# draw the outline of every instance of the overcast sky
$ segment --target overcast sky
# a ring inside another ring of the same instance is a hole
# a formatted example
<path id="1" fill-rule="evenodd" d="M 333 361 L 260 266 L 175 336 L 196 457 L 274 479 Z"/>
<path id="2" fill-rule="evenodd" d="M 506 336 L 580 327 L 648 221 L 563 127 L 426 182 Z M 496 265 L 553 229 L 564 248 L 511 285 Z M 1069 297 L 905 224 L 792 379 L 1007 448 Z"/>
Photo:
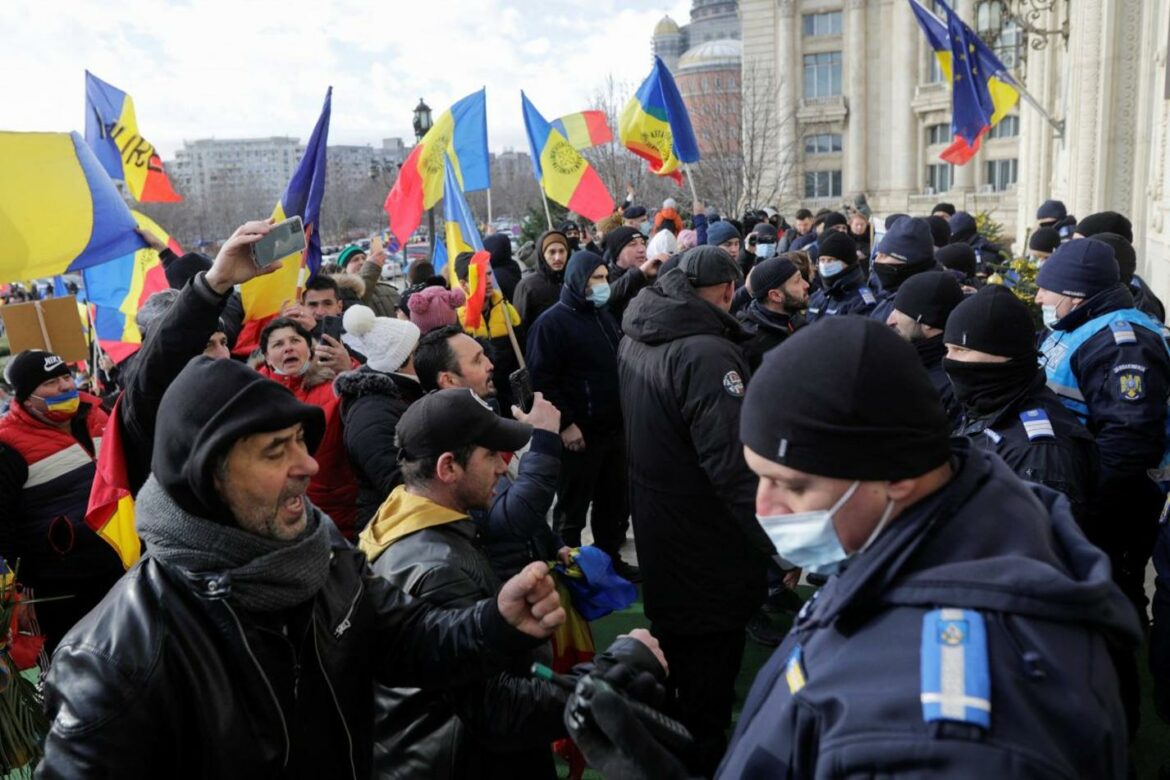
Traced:
<path id="1" fill-rule="evenodd" d="M 492 149 L 527 148 L 519 109 L 521 87 L 548 119 L 583 108 L 608 74 L 635 85 L 649 72 L 651 31 L 665 12 L 685 24 L 690 6 L 689 0 L 317 0 L 145 0 L 0 0 L 0 73 L 4 74 L 5 99 L 0 102 L 0 130 L 84 131 L 84 70 L 88 70 L 134 97 L 141 132 L 169 160 L 186 139 L 290 135 L 306 140 L 318 115 L 327 85 L 334 86 L 330 144 L 380 144 L 382 138 L 398 136 L 412 143 L 411 113 L 421 96 L 437 113 L 467 93 L 487 86 L 489 143 Z"/>

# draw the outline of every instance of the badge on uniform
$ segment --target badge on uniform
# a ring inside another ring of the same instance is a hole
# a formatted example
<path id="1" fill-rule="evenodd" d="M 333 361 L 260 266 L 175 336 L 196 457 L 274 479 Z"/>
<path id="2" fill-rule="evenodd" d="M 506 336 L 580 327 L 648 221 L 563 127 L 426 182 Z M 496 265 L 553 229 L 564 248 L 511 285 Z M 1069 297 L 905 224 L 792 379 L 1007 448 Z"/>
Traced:
<path id="1" fill-rule="evenodd" d="M 986 729 L 991 727 L 990 677 L 985 624 L 982 615 L 978 611 L 950 608 L 927 612 L 923 619 L 920 662 L 921 678 L 921 700 L 924 722 L 951 721 L 968 723 Z"/>
<path id="2" fill-rule="evenodd" d="M 876 298 L 870 289 L 866 286 L 862 286 L 857 289 L 860 295 L 865 304 L 870 305 L 876 304 Z"/>
<path id="3" fill-rule="evenodd" d="M 1119 375 L 1120 392 L 1121 396 L 1124 400 L 1133 401 L 1144 399 L 1144 389 L 1143 378 L 1141 374 L 1136 372 L 1127 372 Z"/>
<path id="4" fill-rule="evenodd" d="M 799 691 L 806 685 L 807 679 L 803 665 L 802 658 L 802 649 L 800 645 L 796 645 L 788 657 L 785 663 L 785 678 L 791 694 L 795 694 Z"/>
<path id="5" fill-rule="evenodd" d="M 1122 320 L 1111 322 L 1110 327 L 1116 345 L 1127 344 L 1132 344 L 1137 342 L 1136 336 L 1132 326 L 1129 322 Z"/>
<path id="6" fill-rule="evenodd" d="M 738 398 L 743 397 L 745 392 L 745 386 L 741 377 L 737 371 L 731 370 L 725 374 L 722 381 L 724 389 L 731 395 Z"/>
<path id="7" fill-rule="evenodd" d="M 1019 416 L 1023 424 L 1029 440 L 1033 441 L 1044 438 L 1055 439 L 1055 433 L 1049 418 L 1043 409 L 1034 409 L 1022 412 Z"/>

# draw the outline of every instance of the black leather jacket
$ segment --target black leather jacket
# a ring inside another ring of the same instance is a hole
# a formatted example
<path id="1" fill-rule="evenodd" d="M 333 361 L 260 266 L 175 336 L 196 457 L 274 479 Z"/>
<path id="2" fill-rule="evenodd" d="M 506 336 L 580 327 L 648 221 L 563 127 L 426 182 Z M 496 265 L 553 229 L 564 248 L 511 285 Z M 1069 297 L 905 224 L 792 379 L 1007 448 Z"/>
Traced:
<path id="1" fill-rule="evenodd" d="M 490 674 L 539 642 L 509 627 L 491 598 L 459 611 L 444 611 L 406 595 L 370 571 L 364 556 L 337 537 L 331 558 L 329 580 L 316 598 L 288 614 L 248 615 L 232 603 L 230 577 L 190 574 L 147 556 L 132 568 L 102 601 L 59 645 L 47 678 L 45 706 L 53 721 L 37 778 L 264 778 L 269 777 L 368 778 L 372 752 L 373 679 L 399 685 L 451 686 Z"/>
<path id="2" fill-rule="evenodd" d="M 492 678 L 443 692 L 378 686 L 375 721 L 375 778 L 520 778 L 556 777 L 549 744 L 566 735 L 561 716 L 565 698 L 552 684 L 530 677 L 528 667 L 534 659 L 551 666 L 551 651 L 544 649 Z M 374 572 L 411 595 L 437 606 L 449 608 L 465 607 L 494 594 L 501 585 L 481 547 L 476 522 L 464 519 L 420 530 L 390 544 L 371 564 Z"/>

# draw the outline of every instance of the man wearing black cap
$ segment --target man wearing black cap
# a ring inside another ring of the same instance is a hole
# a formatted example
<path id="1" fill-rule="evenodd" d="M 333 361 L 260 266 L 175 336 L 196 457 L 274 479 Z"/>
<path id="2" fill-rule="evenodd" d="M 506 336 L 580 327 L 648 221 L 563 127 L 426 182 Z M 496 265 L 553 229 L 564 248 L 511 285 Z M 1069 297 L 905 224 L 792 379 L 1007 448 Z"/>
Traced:
<path id="1" fill-rule="evenodd" d="M 666 256 L 646 257 L 646 237 L 634 227 L 624 226 L 607 233 L 604 241 L 605 251 L 604 259 L 607 263 L 611 288 L 609 308 L 619 322 L 628 304 L 639 291 L 652 282 Z"/>
<path id="2" fill-rule="evenodd" d="M 331 522 L 309 503 L 304 493 L 318 466 L 311 455 L 326 425 L 321 409 L 299 402 L 289 391 L 237 362 L 199 357 L 181 372 L 162 399 L 151 476 L 137 497 L 136 523 L 148 551 L 93 612 L 73 629 L 59 645 L 46 683 L 45 708 L 53 720 L 39 772 L 48 777 L 266 776 L 293 772 L 322 777 L 368 777 L 372 755 L 373 683 L 450 686 L 492 674 L 542 641 L 565 619 L 545 564 L 536 562 L 502 586 L 497 596 L 459 611 L 444 611 L 410 598 L 369 571 L 364 554 L 341 540 Z"/>
<path id="3" fill-rule="evenodd" d="M 1114 577 L 1145 619 L 1144 573 L 1154 544 L 1156 523 L 1165 496 L 1148 474 L 1167 462 L 1167 398 L 1170 393 L 1170 359 L 1160 323 L 1133 307 L 1133 298 L 1120 281 L 1119 268 L 1110 245 L 1090 238 L 1064 243 L 1039 269 L 1035 300 L 1042 306 L 1044 322 L 1052 331 L 1041 347 L 1049 386 L 1095 437 L 1101 464 L 1096 485 L 1099 504 L 1109 513 L 1094 539 L 1113 559 Z"/>
<path id="4" fill-rule="evenodd" d="M 938 393 L 946 415 L 952 426 L 958 422 L 961 410 L 952 390 L 951 383 L 943 367 L 943 357 L 946 352 L 943 336 L 948 316 L 963 299 L 962 289 L 951 275 L 939 272 L 931 272 L 913 276 L 900 286 L 894 300 L 894 306 L 886 323 L 915 348 L 921 361 Z"/>
<path id="5" fill-rule="evenodd" d="M 823 317 L 847 314 L 867 315 L 877 305 L 877 300 L 871 288 L 865 284 L 864 274 L 857 256 L 856 244 L 849 234 L 832 232 L 820 241 L 817 271 L 822 286 L 811 296 L 808 307 L 807 319 L 810 324 Z"/>
<path id="6" fill-rule="evenodd" d="M 751 301 L 737 317 L 751 337 L 743 346 L 751 371 L 755 370 L 767 352 L 778 345 L 805 323 L 800 313 L 807 308 L 809 299 L 809 285 L 800 274 L 798 269 L 786 255 L 761 261 L 750 273 Z"/>
<path id="7" fill-rule="evenodd" d="M 974 293 L 984 282 L 976 277 L 977 261 L 975 252 L 970 245 L 963 243 L 949 244 L 936 250 L 935 259 L 961 286 L 965 294 Z"/>
<path id="8" fill-rule="evenodd" d="M 831 578 L 815 600 L 802 610 L 784 643 L 757 676 L 717 777 L 1084 777 L 1127 777 L 1127 727 L 1118 674 L 1140 641 L 1140 630 L 1120 591 L 1109 581 L 1106 557 L 1085 539 L 1058 493 L 1020 480 L 998 457 L 950 436 L 946 419 L 914 350 L 887 327 L 868 318 L 836 317 L 795 334 L 768 356 L 749 386 L 739 429 L 748 463 L 760 478 L 755 507 L 778 556 Z M 603 731 L 620 722 L 627 744 L 640 736 L 612 700 L 594 701 L 595 711 L 618 714 L 589 727 Z M 661 751 L 650 775 L 677 776 Z"/>
<path id="9" fill-rule="evenodd" d="M 876 255 L 872 265 L 871 276 L 879 288 L 877 304 L 868 315 L 872 318 L 886 324 L 894 305 L 894 297 L 902 283 L 913 276 L 937 268 L 930 228 L 924 219 L 904 217 L 891 225 L 876 247 Z"/>
<path id="10" fill-rule="evenodd" d="M 580 241 L 581 233 L 580 228 L 575 221 L 567 220 L 558 225 L 557 230 L 564 235 L 568 239 L 570 253 L 580 248 Z"/>
<path id="11" fill-rule="evenodd" d="M 1068 214 L 1066 206 L 1062 201 L 1049 199 L 1044 202 L 1038 209 L 1036 215 L 1038 227 L 1049 227 L 1056 230 L 1062 242 L 1069 240 L 1072 236 L 1077 226 L 1077 221 L 1075 216 Z"/>
<path id="12" fill-rule="evenodd" d="M 647 211 L 644 206 L 632 205 L 624 209 L 622 214 L 625 226 L 633 228 L 640 231 L 643 225 L 646 221 Z"/>
<path id="13" fill-rule="evenodd" d="M 729 222 L 721 220 L 710 225 L 707 230 L 707 245 L 717 246 L 726 250 L 731 257 L 735 258 L 739 256 L 741 237 L 737 229 Z"/>
<path id="14" fill-rule="evenodd" d="M 1097 451 L 1092 436 L 1047 386 L 1045 374 L 1038 364 L 1033 319 L 1026 305 L 1003 285 L 989 285 L 960 303 L 947 319 L 944 338 L 947 355 L 942 362 L 964 414 L 955 434 L 970 437 L 977 446 L 997 453 L 1020 478 L 1045 485 L 1064 494 L 1072 505 L 1073 513 L 1082 529 L 1089 529 L 1094 519 L 1090 514 L 1097 469 Z"/>
<path id="15" fill-rule="evenodd" d="M 4 520 L 0 525 L 0 553 L 13 569 L 19 561 L 20 582 L 33 589 L 35 598 L 53 599 L 34 605 L 48 653 L 75 622 L 82 618 L 120 577 L 123 569 L 116 551 L 89 528 L 85 520 L 99 452 L 108 419 L 98 398 L 77 389 L 68 365 L 56 354 L 40 350 L 26 350 L 16 355 L 6 366 L 5 379 L 15 395 L 7 413 L 0 417 L 0 499 Z"/>
<path id="16" fill-rule="evenodd" d="M 466 608 L 494 595 L 500 586 L 471 513 L 489 510 L 495 487 L 507 468 L 502 455 L 523 448 L 533 433 L 532 425 L 500 418 L 469 389 L 448 389 L 428 394 L 410 407 L 398 422 L 396 442 L 405 484 L 395 488 L 361 536 L 360 547 L 370 561 L 373 572 L 410 595 L 442 609 Z M 562 720 L 564 697 L 553 684 L 528 675 L 525 663 L 484 681 L 446 692 L 379 686 L 374 727 L 375 774 L 383 776 L 406 773 L 416 776 L 555 778 L 551 742 L 565 736 Z M 618 661 L 635 664 L 639 655 L 652 662 L 658 643 L 642 628 L 616 643 Z"/>
<path id="17" fill-rule="evenodd" d="M 1165 308 L 1163 303 L 1152 291 L 1142 278 L 1136 274 L 1137 257 L 1132 243 L 1119 234 L 1105 232 L 1093 235 L 1094 239 L 1108 244 L 1113 248 L 1119 268 L 1120 282 L 1128 288 L 1134 300 L 1134 307 L 1144 312 L 1160 322 L 1165 322 Z"/>
<path id="18" fill-rule="evenodd" d="M 1059 247 L 1062 242 L 1060 235 L 1055 228 L 1045 226 L 1039 228 L 1029 236 L 1028 255 L 1035 265 L 1040 265 Z"/>
<path id="19" fill-rule="evenodd" d="M 952 203 L 946 202 L 941 202 L 934 205 L 930 212 L 930 216 L 934 217 L 936 216 L 946 220 L 955 215 L 956 209 Z"/>
<path id="20" fill-rule="evenodd" d="M 764 599 L 768 544 L 753 516 L 754 483 L 735 438 L 749 368 L 740 346 L 747 336 L 728 310 L 741 274 L 725 251 L 711 246 L 688 249 L 677 268 L 664 274 L 657 284 L 641 292 L 626 312 L 618 360 L 623 414 L 625 420 L 631 505 L 646 614 L 671 666 L 669 685 L 677 694 L 677 715 L 696 737 L 696 748 L 689 762 L 692 771 L 709 777 L 723 752 L 734 699 L 734 684 L 744 649 L 745 627 Z"/>
<path id="21" fill-rule="evenodd" d="M 977 276 L 982 277 L 990 276 L 1004 260 L 999 248 L 989 242 L 979 231 L 977 222 L 974 216 L 967 212 L 961 211 L 951 217 L 948 224 L 951 232 L 951 243 L 968 243 L 976 253 L 977 261 Z"/>

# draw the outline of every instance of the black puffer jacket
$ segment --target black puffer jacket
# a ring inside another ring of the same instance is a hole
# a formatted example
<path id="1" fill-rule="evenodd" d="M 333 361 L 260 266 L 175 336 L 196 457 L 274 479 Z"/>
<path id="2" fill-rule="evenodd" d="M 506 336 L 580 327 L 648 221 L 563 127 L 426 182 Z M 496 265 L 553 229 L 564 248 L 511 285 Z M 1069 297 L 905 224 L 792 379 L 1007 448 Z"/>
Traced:
<path id="1" fill-rule="evenodd" d="M 232 603 L 230 576 L 190 573 L 145 556 L 59 645 L 47 679 L 45 707 L 53 723 L 37 778 L 115 777 L 120 778 L 368 778 L 372 761 L 373 680 L 400 685 L 453 686 L 496 672 L 539 643 L 508 626 L 491 598 L 459 611 L 445 611 L 411 598 L 370 571 L 364 555 L 335 534 L 328 582 L 312 601 L 286 615 L 249 615 Z"/>
<path id="2" fill-rule="evenodd" d="M 421 387 L 410 377 L 379 372 L 364 366 L 357 370 L 341 374 L 334 382 L 334 389 L 340 399 L 346 452 L 358 484 L 358 502 L 354 530 L 357 534 L 363 529 L 392 490 L 403 481 L 397 459 L 398 449 L 395 443 L 395 432 L 398 421 L 412 402 L 421 396 Z"/>
<path id="3" fill-rule="evenodd" d="M 738 437 L 739 418 L 749 369 L 740 345 L 749 337 L 733 317 L 698 297 L 680 268 L 665 273 L 655 286 L 643 290 L 627 310 L 618 361 L 629 471 L 632 514 L 647 617 L 671 632 L 696 634 L 742 628 L 758 606 L 764 592 L 766 560 L 774 550 L 755 517 L 756 478 L 747 467 Z"/>
<path id="4" fill-rule="evenodd" d="M 554 272 L 547 264 L 539 249 L 550 234 L 564 236 L 558 231 L 548 231 L 539 237 L 536 243 L 537 250 L 534 255 L 536 264 L 534 269 L 526 270 L 514 288 L 514 304 L 520 316 L 524 327 L 529 328 L 545 310 L 556 304 L 559 299 L 564 277 L 564 269 Z M 567 251 L 568 241 L 564 239 Z"/>

